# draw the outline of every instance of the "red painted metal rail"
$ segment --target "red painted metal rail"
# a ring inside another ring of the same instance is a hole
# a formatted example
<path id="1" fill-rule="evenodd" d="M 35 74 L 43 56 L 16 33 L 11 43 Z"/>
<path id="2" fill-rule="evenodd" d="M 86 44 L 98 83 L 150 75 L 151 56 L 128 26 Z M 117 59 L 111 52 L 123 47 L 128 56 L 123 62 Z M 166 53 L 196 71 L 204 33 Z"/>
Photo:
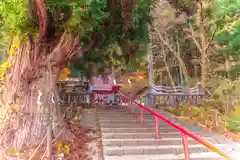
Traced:
<path id="1" fill-rule="evenodd" d="M 137 101 L 130 100 L 132 99 L 122 94 L 118 94 L 123 97 L 120 99 L 125 99 L 125 102 L 127 99 L 130 103 L 130 108 L 131 112 L 134 112 L 134 104 L 136 104 L 140 109 L 140 121 L 142 122 L 144 121 L 143 116 L 143 110 L 145 110 L 155 116 L 155 121 L 156 137 L 159 138 L 159 129 L 158 120 L 160 119 L 178 130 L 182 135 L 182 141 L 184 149 L 185 159 L 186 160 L 190 160 L 189 152 L 188 147 L 188 136 L 205 146 L 209 149 L 218 154 L 227 160 L 231 160 L 232 159 L 219 149 L 214 146 L 209 142 L 191 132 L 183 128 L 171 121 L 166 118 L 160 114 L 141 104 L 136 102 Z"/>

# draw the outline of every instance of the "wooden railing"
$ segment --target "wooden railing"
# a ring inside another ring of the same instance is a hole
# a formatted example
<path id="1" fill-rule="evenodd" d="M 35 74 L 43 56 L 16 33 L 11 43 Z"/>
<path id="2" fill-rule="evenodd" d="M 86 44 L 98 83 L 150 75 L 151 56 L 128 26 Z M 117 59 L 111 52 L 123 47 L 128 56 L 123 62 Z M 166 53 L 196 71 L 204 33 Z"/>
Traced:
<path id="1" fill-rule="evenodd" d="M 151 100 L 151 103 L 155 105 L 159 105 L 168 106 L 179 106 L 181 104 L 198 105 L 199 105 L 201 100 L 202 100 L 205 95 L 203 94 L 190 94 L 172 93 L 148 93 L 150 94 L 146 95 L 144 99 L 147 100 L 147 99 Z"/>
<path id="2" fill-rule="evenodd" d="M 152 114 L 155 118 L 155 128 L 156 136 L 158 139 L 160 135 L 159 131 L 162 129 L 159 130 L 159 119 L 160 119 L 164 122 L 175 128 L 181 133 L 182 137 L 182 143 L 184 148 L 185 160 L 190 160 L 190 158 L 188 146 L 188 137 L 190 137 L 206 147 L 214 152 L 215 152 L 227 160 L 231 160 L 232 159 L 219 149 L 214 146 L 209 142 L 191 132 L 185 129 L 171 121 L 160 114 L 152 110 L 148 107 L 141 104 L 122 94 L 118 94 L 123 98 L 121 99 L 127 100 L 130 105 L 130 109 L 133 114 L 134 110 L 134 105 L 136 105 L 139 107 L 140 111 L 140 122 L 143 123 L 144 119 L 143 114 L 143 110 L 144 110 Z"/>
<path id="3" fill-rule="evenodd" d="M 60 99 L 59 101 L 60 105 L 65 106 L 71 106 L 69 105 L 75 106 L 79 106 L 83 107 L 90 108 L 93 106 L 93 95 L 86 92 L 85 87 L 85 85 L 80 83 L 76 83 L 75 81 L 69 81 L 71 82 L 65 81 L 64 83 L 64 81 L 58 84 L 59 98 Z"/>
<path id="4" fill-rule="evenodd" d="M 60 104 L 64 106 L 70 106 L 72 104 L 74 106 L 80 106 L 88 108 L 91 108 L 92 107 L 94 102 L 93 101 L 93 95 L 88 93 L 74 92 L 63 92 L 65 93 L 61 93 L 60 98 Z"/>
<path id="5" fill-rule="evenodd" d="M 179 104 L 199 105 L 201 103 L 200 102 L 206 94 L 204 93 L 202 87 L 201 89 L 200 85 L 196 85 L 195 87 L 191 88 L 187 88 L 180 86 L 173 87 L 159 86 L 155 86 L 151 87 L 146 94 L 141 96 L 143 97 L 140 97 L 141 101 L 146 105 L 150 106 L 155 105 L 179 106 Z"/>

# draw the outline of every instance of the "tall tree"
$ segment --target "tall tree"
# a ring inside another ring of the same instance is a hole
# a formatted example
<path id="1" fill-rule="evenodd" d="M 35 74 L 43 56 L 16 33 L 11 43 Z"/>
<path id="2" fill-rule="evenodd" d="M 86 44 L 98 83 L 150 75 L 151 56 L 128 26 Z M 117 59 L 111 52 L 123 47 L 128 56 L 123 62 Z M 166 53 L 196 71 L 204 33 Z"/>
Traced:
<path id="1" fill-rule="evenodd" d="M 206 87 L 207 83 L 209 79 L 209 74 L 210 70 L 209 61 L 210 52 L 209 49 L 214 39 L 217 30 L 219 26 L 216 22 L 212 20 L 212 13 L 213 5 L 212 1 L 206 0 L 200 0 L 198 1 L 192 1 L 191 4 L 194 3 L 194 7 L 195 13 L 189 20 L 188 25 L 189 23 L 189 27 L 184 29 L 184 30 L 187 34 L 187 36 L 191 38 L 195 44 L 200 54 L 201 75 L 201 83 L 203 87 Z M 188 6 L 189 6 L 189 3 L 184 4 Z"/>
<path id="2" fill-rule="evenodd" d="M 222 67 L 218 67 L 230 78 L 235 78 L 239 76 L 240 68 L 239 70 L 240 62 L 240 19 L 240 13 L 239 9 L 240 5 L 240 1 L 236 0 L 231 1 L 223 0 L 215 0 L 214 6 L 215 6 L 213 14 L 214 14 L 214 20 L 219 22 L 219 29 L 216 35 L 215 39 L 218 43 L 218 52 L 223 53 L 225 58 L 225 64 L 224 68 Z"/>
<path id="3" fill-rule="evenodd" d="M 41 92 L 46 91 L 50 96 L 55 89 L 60 72 L 68 63 L 71 59 L 76 58 L 84 52 L 94 52 L 98 53 L 97 48 L 103 49 L 113 43 L 117 43 L 121 46 L 125 46 L 126 42 L 139 40 L 143 37 L 141 30 L 142 26 L 147 23 L 150 2 L 146 0 L 133 1 L 119 0 L 39 0 L 8 0 L 4 1 L 0 1 L 0 13 L 1 33 L 2 41 L 8 46 L 6 59 L 4 63 L 1 67 L 2 90 L 1 109 L 1 125 L 0 129 L 1 133 L 0 140 L 2 146 L 8 146 L 18 148 L 26 148 L 39 144 L 44 137 L 46 130 L 46 115 L 45 110 L 53 109 L 54 123 L 58 120 L 56 106 L 55 104 L 52 109 L 42 103 L 42 99 Z M 60 131 L 58 126 L 52 131 L 55 134 Z M 61 134 L 69 135 L 66 131 Z M 134 53 L 128 50 L 128 54 Z M 139 45 L 142 42 L 138 41 Z"/>
<path id="4" fill-rule="evenodd" d="M 216 34 L 216 38 L 217 42 L 225 48 L 222 49 L 228 49 L 224 51 L 226 52 L 231 56 L 232 56 L 236 57 L 240 55 L 240 19 L 240 13 L 239 9 L 240 5 L 240 1 L 236 0 L 231 1 L 223 0 L 216 0 L 215 2 L 214 19 L 219 22 L 220 26 L 219 25 L 219 30 Z"/>

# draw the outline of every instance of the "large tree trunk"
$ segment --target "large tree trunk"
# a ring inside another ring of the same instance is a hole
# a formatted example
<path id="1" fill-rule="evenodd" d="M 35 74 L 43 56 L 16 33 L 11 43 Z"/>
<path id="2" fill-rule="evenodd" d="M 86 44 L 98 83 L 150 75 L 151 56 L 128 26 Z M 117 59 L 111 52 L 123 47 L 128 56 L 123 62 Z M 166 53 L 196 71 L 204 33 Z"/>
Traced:
<path id="1" fill-rule="evenodd" d="M 38 41 L 34 42 L 30 40 L 20 45 L 20 48 L 16 49 L 16 55 L 9 55 L 8 62 L 13 65 L 6 73 L 4 85 L 2 88 L 2 101 L 1 110 L 8 110 L 8 113 L 3 115 L 5 120 L 3 124 L 1 121 L 0 132 L 0 143 L 2 147 L 18 148 L 22 149 L 37 146 L 45 138 L 47 126 L 47 122 L 49 117 L 48 112 L 50 111 L 53 118 L 54 126 L 60 118 L 61 113 L 58 113 L 58 102 L 52 103 L 57 100 L 53 96 L 56 91 L 56 83 L 60 74 L 61 69 L 66 66 L 67 62 L 73 55 L 79 42 L 79 37 L 66 34 L 63 34 L 59 41 L 45 43 Z M 67 133 L 61 121 L 58 126 L 54 129 L 53 133 L 59 134 L 62 133 Z"/>

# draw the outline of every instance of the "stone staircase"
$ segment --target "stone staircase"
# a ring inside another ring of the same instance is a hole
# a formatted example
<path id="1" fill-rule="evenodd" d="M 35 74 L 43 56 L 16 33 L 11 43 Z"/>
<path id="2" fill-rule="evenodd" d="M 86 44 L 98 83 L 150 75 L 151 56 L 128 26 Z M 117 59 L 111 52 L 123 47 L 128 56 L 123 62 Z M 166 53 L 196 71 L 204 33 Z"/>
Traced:
<path id="1" fill-rule="evenodd" d="M 160 138 L 156 140 L 155 129 L 155 122 L 154 118 L 151 114 L 143 112 L 144 116 L 144 122 L 142 125 L 140 121 L 139 111 L 136 107 L 134 113 L 131 113 L 127 107 L 113 106 L 112 107 L 106 106 L 103 107 L 99 106 L 97 110 L 98 110 L 98 118 L 100 125 L 102 135 L 103 151 L 104 159 L 107 160 L 184 160 L 184 154 L 181 135 L 180 132 L 169 125 L 159 120 L 159 130 Z M 223 159 L 215 153 L 210 151 L 203 145 L 190 138 L 188 140 L 189 145 L 190 159 L 193 160 L 220 160 Z M 202 136 L 207 140 L 211 141 L 215 146 L 221 148 L 221 149 L 228 148 L 229 145 L 218 139 L 220 138 L 213 137 L 210 133 L 201 131 L 201 129 L 195 129 L 195 134 Z M 166 113 L 162 112 L 162 114 L 168 118 Z"/>

